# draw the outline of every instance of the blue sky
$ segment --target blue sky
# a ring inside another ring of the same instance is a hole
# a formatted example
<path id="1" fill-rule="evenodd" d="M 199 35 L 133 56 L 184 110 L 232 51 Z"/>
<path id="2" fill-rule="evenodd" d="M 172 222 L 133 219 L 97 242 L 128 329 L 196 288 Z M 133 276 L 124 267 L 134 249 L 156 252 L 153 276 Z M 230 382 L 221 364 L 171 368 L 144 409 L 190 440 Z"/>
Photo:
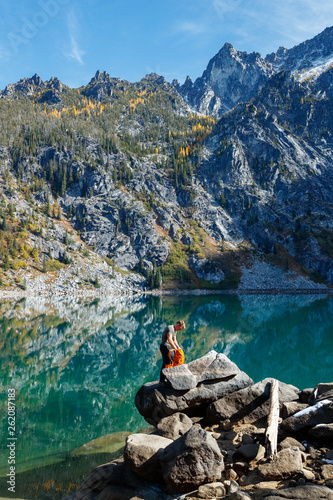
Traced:
<path id="1" fill-rule="evenodd" d="M 0 88 L 36 73 L 45 81 L 56 75 L 63 83 L 75 88 L 87 84 L 98 69 L 131 81 L 137 81 L 150 72 L 161 74 L 169 81 L 175 78 L 182 82 L 189 74 L 193 80 L 202 74 L 208 62 L 226 42 L 232 43 L 237 50 L 249 52 L 256 51 L 263 55 L 275 51 L 281 46 L 288 48 L 314 36 L 333 23 L 333 10 L 331 0 L 271 0 L 109 0 L 6 0 L 0 0 Z"/>

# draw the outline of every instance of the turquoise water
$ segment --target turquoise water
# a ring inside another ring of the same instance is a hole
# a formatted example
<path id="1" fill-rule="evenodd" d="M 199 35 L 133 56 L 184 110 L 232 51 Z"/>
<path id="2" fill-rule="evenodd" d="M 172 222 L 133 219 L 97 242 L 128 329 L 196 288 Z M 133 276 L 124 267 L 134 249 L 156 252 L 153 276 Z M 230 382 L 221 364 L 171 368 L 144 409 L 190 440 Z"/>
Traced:
<path id="1" fill-rule="evenodd" d="M 0 496 L 9 496 L 4 478 L 8 470 L 8 450 L 5 443 L 8 436 L 7 405 L 7 389 L 16 389 L 16 453 L 17 489 L 19 498 L 60 499 L 66 492 L 73 491 L 91 468 L 114 457 L 106 446 L 78 459 L 71 456 L 72 450 L 102 436 L 123 431 L 133 432 L 148 426 L 134 407 L 135 393 L 142 384 L 158 378 L 160 367 L 159 343 L 163 327 L 183 318 L 188 326 L 179 335 L 188 362 L 214 349 L 226 354 L 256 382 L 266 377 L 273 377 L 301 388 L 311 387 L 320 382 L 333 381 L 333 298 L 315 295 L 282 296 L 252 295 L 247 296 L 207 295 L 208 296 L 138 297 L 110 297 L 92 300 L 27 298 L 18 302 L 4 302 L 0 303 L 1 424 Z"/>

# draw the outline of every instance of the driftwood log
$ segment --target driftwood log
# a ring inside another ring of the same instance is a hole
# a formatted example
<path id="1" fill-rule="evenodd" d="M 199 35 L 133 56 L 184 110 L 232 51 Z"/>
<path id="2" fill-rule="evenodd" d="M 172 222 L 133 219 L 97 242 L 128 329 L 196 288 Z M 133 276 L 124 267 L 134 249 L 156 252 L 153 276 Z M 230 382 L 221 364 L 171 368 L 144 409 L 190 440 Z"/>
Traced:
<path id="1" fill-rule="evenodd" d="M 275 458 L 277 454 L 277 440 L 278 434 L 279 412 L 279 385 L 278 380 L 272 379 L 271 385 L 270 396 L 270 404 L 269 413 L 267 421 L 267 426 L 265 438 L 266 453 L 266 457 L 271 460 Z"/>

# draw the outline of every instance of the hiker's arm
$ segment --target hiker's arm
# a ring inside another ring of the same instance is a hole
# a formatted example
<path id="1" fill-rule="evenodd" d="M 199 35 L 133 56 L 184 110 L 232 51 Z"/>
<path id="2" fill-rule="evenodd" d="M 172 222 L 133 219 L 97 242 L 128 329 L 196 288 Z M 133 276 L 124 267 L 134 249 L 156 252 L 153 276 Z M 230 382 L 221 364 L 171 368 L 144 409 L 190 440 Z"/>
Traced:
<path id="1" fill-rule="evenodd" d="M 173 348 L 173 349 L 177 349 L 180 348 L 176 346 L 178 346 L 177 342 L 173 341 L 175 340 L 171 333 L 168 333 L 167 338 L 167 339 L 169 343 Z"/>
<path id="2" fill-rule="evenodd" d="M 177 341 L 176 337 L 173 337 L 173 342 L 175 346 L 176 344 L 176 349 L 181 349 L 181 348 Z"/>

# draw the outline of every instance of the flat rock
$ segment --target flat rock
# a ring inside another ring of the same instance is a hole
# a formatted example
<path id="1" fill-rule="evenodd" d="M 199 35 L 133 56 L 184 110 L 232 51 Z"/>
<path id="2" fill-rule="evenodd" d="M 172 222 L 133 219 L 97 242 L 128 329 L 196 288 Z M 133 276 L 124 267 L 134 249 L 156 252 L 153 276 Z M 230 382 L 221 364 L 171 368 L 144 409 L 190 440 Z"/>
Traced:
<path id="1" fill-rule="evenodd" d="M 295 473 L 303 471 L 302 457 L 301 452 L 296 446 L 291 448 L 284 449 L 277 453 L 276 459 L 270 462 L 259 465 L 259 471 L 262 476 L 266 478 L 269 478 L 274 480 L 285 479 L 289 477 Z"/>
<path id="2" fill-rule="evenodd" d="M 173 440 L 177 439 L 184 434 L 191 428 L 193 424 L 191 419 L 187 415 L 183 413 L 174 413 L 173 415 L 164 418 L 157 423 L 157 428 L 159 435 L 169 439 Z"/>
<path id="3" fill-rule="evenodd" d="M 323 400 L 312 406 L 308 406 L 307 408 L 284 420 L 281 425 L 281 429 L 285 430 L 288 432 L 296 432 L 304 429 L 308 429 L 315 426 L 319 424 L 328 424 L 333 422 L 333 401 L 327 400 Z"/>
<path id="4" fill-rule="evenodd" d="M 209 381 L 203 382 L 193 389 L 180 391 L 176 390 L 171 387 L 164 387 L 155 382 L 148 383 L 141 387 L 135 397 L 135 404 L 138 410 L 148 423 L 155 425 L 163 418 L 177 412 L 187 413 L 195 409 L 197 411 L 204 411 L 210 403 L 228 394 L 253 384 L 252 380 L 245 372 L 241 372 L 229 379 L 216 381 L 215 382 Z"/>
<path id="5" fill-rule="evenodd" d="M 168 445 L 172 443 L 172 440 L 156 435 L 149 435 L 138 433 L 140 434 L 133 434 L 127 437 L 124 453 L 124 458 L 125 462 L 131 470 L 140 477 L 148 481 L 159 481 L 163 477 L 159 459 L 160 454 Z"/>
<path id="6" fill-rule="evenodd" d="M 222 380 L 236 375 L 240 373 L 240 369 L 225 355 L 212 350 L 204 356 L 186 364 L 163 370 L 164 375 L 172 387 L 177 390 L 188 390 L 197 386 L 200 382 L 212 380 Z"/>
<path id="7" fill-rule="evenodd" d="M 211 404 L 208 408 L 206 414 L 206 419 L 209 424 L 215 423 L 219 423 L 224 420 L 229 420 L 233 422 L 253 423 L 267 416 L 269 412 L 269 402 L 271 379 L 268 378 L 253 385 L 227 395 Z M 298 389 L 293 386 L 279 382 L 279 401 L 281 403 L 298 399 Z"/>
<path id="8" fill-rule="evenodd" d="M 214 438 L 204 430 L 198 426 L 193 426 L 189 431 L 178 439 L 167 446 L 160 456 L 164 479 L 166 483 L 177 491 L 183 493 L 191 491 L 198 488 L 201 484 L 215 482 L 220 480 L 222 471 L 224 470 L 224 463 L 222 455 L 218 446 Z"/>
<path id="9" fill-rule="evenodd" d="M 296 447 L 300 449 L 303 452 L 307 451 L 306 450 L 305 446 L 301 443 L 295 439 L 291 437 L 288 437 L 279 443 L 279 445 L 280 449 L 284 449 L 292 447 Z"/>
<path id="10" fill-rule="evenodd" d="M 224 497 L 226 494 L 226 490 L 222 482 L 215 482 L 199 486 L 197 495 L 199 498 L 206 499 L 214 499 L 217 497 Z"/>
<path id="11" fill-rule="evenodd" d="M 333 500 L 333 491 L 328 488 L 323 486 L 309 485 L 305 485 L 292 488 L 273 490 L 268 491 L 263 495 L 259 493 L 255 496 L 255 500 L 259 499 L 266 500 L 279 500 L 283 499 L 294 500 Z"/>

